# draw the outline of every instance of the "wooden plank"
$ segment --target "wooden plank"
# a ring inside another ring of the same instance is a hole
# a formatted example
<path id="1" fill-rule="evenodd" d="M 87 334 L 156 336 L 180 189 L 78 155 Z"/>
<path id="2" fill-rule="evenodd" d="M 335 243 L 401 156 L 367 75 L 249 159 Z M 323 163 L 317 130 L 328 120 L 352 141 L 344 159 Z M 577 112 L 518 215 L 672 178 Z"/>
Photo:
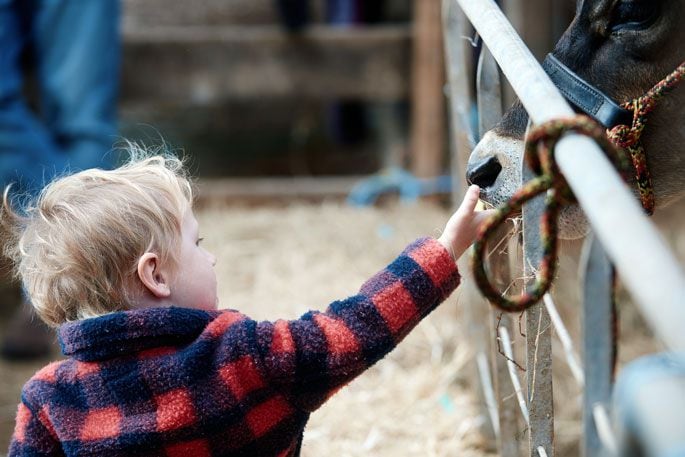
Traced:
<path id="1" fill-rule="evenodd" d="M 412 100 L 410 160 L 412 173 L 419 178 L 432 178 L 442 174 L 445 133 L 443 85 L 444 86 L 443 40 L 441 26 L 441 0 L 414 0 L 414 24 L 411 101 Z"/>
<path id="2" fill-rule="evenodd" d="M 279 19 L 276 6 L 274 0 L 196 0 L 191 3 L 186 0 L 122 0 L 124 14 L 124 25 L 130 27 L 146 27 L 162 25 L 230 25 L 260 25 L 277 23 Z M 322 0 L 317 0 L 317 4 Z"/>
<path id="3" fill-rule="evenodd" d="M 199 181 L 197 197 L 200 203 L 228 201 L 252 202 L 259 201 L 279 201 L 293 199 L 322 200 L 328 198 L 345 198 L 349 193 L 354 185 L 366 177 L 360 176 L 348 176 L 344 177 L 294 177 L 272 178 L 233 178 L 203 179 Z"/>
<path id="4" fill-rule="evenodd" d="M 188 26 L 165 26 L 125 29 L 124 34 L 125 58 L 122 63 L 122 102 L 130 105 L 156 103 L 160 105 L 204 105 L 232 99 L 297 96 L 307 98 L 329 99 L 345 97 L 373 100 L 395 100 L 405 98 L 408 93 L 408 83 L 411 29 L 409 25 L 358 26 L 354 30 L 323 26 L 312 26 L 294 37 L 275 26 L 218 26 L 210 27 Z"/>
<path id="5" fill-rule="evenodd" d="M 583 365 L 585 376 L 585 387 L 583 395 L 583 431 L 581 445 L 581 455 L 588 457 L 600 456 L 603 449 L 593 411 L 595 404 L 600 404 L 608 407 L 611 401 L 613 372 L 613 342 L 612 299 L 613 283 L 611 265 L 599 241 L 592 235 L 586 239 L 583 249 L 581 265 L 583 265 L 584 274 L 582 279 L 583 287 L 583 310 L 582 317 L 583 339 Z"/>

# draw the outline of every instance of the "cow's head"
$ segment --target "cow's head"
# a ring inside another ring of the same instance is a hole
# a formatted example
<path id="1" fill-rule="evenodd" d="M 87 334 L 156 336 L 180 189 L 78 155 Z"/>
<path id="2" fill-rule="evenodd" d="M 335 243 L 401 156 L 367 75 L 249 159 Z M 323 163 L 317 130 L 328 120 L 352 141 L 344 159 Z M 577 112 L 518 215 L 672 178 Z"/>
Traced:
<path id="1" fill-rule="evenodd" d="M 575 18 L 555 47 L 553 54 L 569 68 L 617 102 L 623 102 L 640 96 L 677 67 L 685 58 L 685 3 L 681 0 L 579 0 Z M 528 118 L 521 104 L 517 102 L 504 116 L 500 123 L 484 136 L 471 155 L 467 169 L 467 180 L 482 187 L 482 199 L 495 205 L 503 203 L 520 184 L 522 142 Z M 681 156 L 685 143 L 685 89 L 682 85 L 661 101 L 655 112 L 651 114 L 642 140 L 647 151 L 649 167 L 654 181 L 657 205 L 662 206 L 685 192 L 685 158 Z M 583 222 L 574 223 L 578 209 L 566 214 L 566 236 L 573 237 L 584 234 Z"/>

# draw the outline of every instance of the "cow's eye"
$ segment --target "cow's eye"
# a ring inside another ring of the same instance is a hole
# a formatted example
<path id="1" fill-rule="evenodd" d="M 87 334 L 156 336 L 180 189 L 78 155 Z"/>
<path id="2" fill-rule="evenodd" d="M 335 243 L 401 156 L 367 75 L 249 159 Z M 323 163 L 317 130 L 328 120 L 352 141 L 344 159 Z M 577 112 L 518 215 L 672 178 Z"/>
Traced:
<path id="1" fill-rule="evenodd" d="M 613 13 L 610 28 L 612 32 L 628 30 L 637 30 L 646 29 L 658 18 L 660 1 L 647 0 L 625 0 L 616 4 Z"/>

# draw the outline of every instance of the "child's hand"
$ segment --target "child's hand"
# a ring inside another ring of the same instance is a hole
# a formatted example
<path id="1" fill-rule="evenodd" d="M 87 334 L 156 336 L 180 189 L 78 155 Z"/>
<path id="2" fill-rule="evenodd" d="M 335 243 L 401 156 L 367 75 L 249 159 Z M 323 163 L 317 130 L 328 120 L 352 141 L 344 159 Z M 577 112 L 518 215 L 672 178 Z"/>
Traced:
<path id="1" fill-rule="evenodd" d="M 464 198 L 460 206 L 447 223 L 443 233 L 438 240 L 451 254 L 456 261 L 474 241 L 478 226 L 488 217 L 492 214 L 494 210 L 481 211 L 477 212 L 475 210 L 478 201 L 480 190 L 477 185 L 472 185 L 468 189 Z"/>

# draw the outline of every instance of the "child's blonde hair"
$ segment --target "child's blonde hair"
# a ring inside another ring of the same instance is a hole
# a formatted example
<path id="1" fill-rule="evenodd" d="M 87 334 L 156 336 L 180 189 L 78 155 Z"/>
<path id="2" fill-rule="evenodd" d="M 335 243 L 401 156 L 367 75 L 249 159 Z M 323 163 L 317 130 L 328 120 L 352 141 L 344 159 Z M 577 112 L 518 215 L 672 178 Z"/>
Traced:
<path id="1" fill-rule="evenodd" d="M 158 254 L 161 262 L 169 262 L 173 269 L 176 265 L 176 252 L 180 243 L 180 230 L 183 214 L 192 205 L 192 189 L 180 159 L 166 155 L 151 156 L 135 144 L 129 144 L 131 158 L 125 165 L 110 171 L 91 169 L 57 179 L 45 187 L 37 198 L 20 213 L 13 209 L 8 197 L 9 187 L 4 191 L 2 221 L 11 238 L 4 251 L 16 264 L 16 270 L 38 314 L 48 325 L 57 326 L 65 322 L 102 315 L 114 311 L 129 309 L 133 294 L 141 290 L 137 280 L 137 261 L 145 252 L 152 251 Z"/>

